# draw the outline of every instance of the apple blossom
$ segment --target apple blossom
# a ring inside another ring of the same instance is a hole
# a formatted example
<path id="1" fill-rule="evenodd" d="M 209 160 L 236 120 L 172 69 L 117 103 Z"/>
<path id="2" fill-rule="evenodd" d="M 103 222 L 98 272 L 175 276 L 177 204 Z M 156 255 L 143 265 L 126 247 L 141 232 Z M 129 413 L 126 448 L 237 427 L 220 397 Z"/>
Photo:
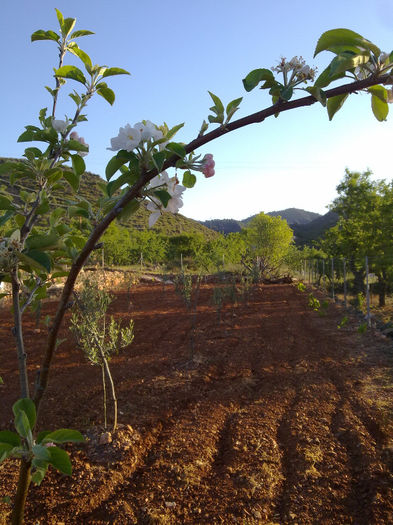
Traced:
<path id="1" fill-rule="evenodd" d="M 139 122 L 134 125 L 134 128 L 138 129 L 141 133 L 141 141 L 147 141 L 151 139 L 155 141 L 163 138 L 163 134 L 161 130 L 159 130 L 155 124 L 148 120 Z"/>
<path id="2" fill-rule="evenodd" d="M 54 130 L 60 133 L 64 133 L 69 123 L 68 118 L 66 121 L 53 119 L 52 122 L 52 126 Z"/>
<path id="3" fill-rule="evenodd" d="M 141 131 L 135 127 L 133 128 L 128 124 L 124 127 L 120 127 L 118 136 L 111 139 L 111 147 L 106 149 L 113 151 L 125 150 L 130 152 L 138 146 L 141 140 Z"/>
<path id="4" fill-rule="evenodd" d="M 169 178 L 168 174 L 165 171 L 158 175 L 151 180 L 149 185 L 149 189 L 152 190 L 160 188 L 165 189 L 171 197 L 165 207 L 164 207 L 159 199 L 155 196 L 149 196 L 150 201 L 147 205 L 147 210 L 152 212 L 149 218 L 149 229 L 156 223 L 162 212 L 177 213 L 182 206 L 183 206 L 182 195 L 186 188 L 179 184 L 177 177 Z"/>

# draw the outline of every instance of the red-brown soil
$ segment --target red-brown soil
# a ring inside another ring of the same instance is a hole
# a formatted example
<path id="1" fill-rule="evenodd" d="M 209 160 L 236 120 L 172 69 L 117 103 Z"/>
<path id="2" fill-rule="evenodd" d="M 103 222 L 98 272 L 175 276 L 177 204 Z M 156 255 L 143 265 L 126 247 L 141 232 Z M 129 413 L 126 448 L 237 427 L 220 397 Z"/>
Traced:
<path id="1" fill-rule="evenodd" d="M 372 332 L 361 335 L 355 330 L 359 321 L 354 318 L 342 330 L 336 327 L 346 313 L 332 303 L 323 317 L 307 306 L 307 295 L 290 284 L 258 286 L 247 304 L 226 305 L 220 323 L 212 301 L 212 284 L 202 285 L 196 323 L 194 359 L 190 361 L 191 316 L 170 285 L 138 284 L 131 290 L 131 303 L 127 293 L 118 293 L 111 309 L 118 319 L 135 320 L 135 340 L 131 346 L 111 361 L 119 402 L 119 430 L 112 434 L 112 443 L 99 445 L 103 422 L 100 370 L 88 364 L 65 326 L 62 336 L 68 338 L 58 349 L 40 420 L 41 429 L 65 427 L 80 429 L 88 437 L 87 444 L 69 446 L 73 467 L 71 478 L 52 471 L 39 487 L 32 486 L 26 513 L 26 524 L 232 524 L 365 525 L 393 523 L 393 453 L 390 416 L 393 396 L 391 371 L 392 341 Z M 19 397 L 16 354 L 8 312 L 2 310 L 0 332 L 1 357 L 0 372 L 5 384 L 1 386 L 0 428 L 12 429 L 11 404 Z M 34 321 L 25 321 L 30 379 L 33 385 L 45 334 L 34 330 Z M 0 498 L 14 494 L 17 463 L 8 459 L 0 467 Z M 6 524 L 10 505 L 0 502 L 0 511 Z M 47 303 L 44 315 L 53 307 Z"/>

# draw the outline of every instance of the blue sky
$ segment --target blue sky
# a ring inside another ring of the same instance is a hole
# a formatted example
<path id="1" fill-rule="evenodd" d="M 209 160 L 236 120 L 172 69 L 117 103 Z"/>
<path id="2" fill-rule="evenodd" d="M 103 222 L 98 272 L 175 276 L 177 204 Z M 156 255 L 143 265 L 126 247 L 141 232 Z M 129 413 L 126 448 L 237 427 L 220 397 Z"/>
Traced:
<path id="1" fill-rule="evenodd" d="M 307 62 L 322 71 L 329 59 L 329 53 L 312 58 L 318 36 L 329 28 L 346 27 L 358 32 L 389 53 L 393 48 L 393 0 L 331 0 L 328 4 L 312 0 L 282 0 L 279 4 L 262 0 L 200 0 L 196 2 L 176 0 L 140 2 L 132 0 L 59 1 L 2 0 L 0 7 L 0 37 L 2 72 L 0 100 L 2 118 L 0 156 L 20 157 L 26 145 L 15 142 L 26 124 L 36 124 L 39 109 L 51 105 L 50 97 L 43 86 L 53 86 L 52 68 L 57 66 L 56 44 L 51 42 L 30 42 L 30 34 L 38 29 L 57 29 L 56 6 L 67 17 L 77 18 L 76 29 L 89 29 L 97 34 L 79 39 L 79 45 L 91 56 L 93 63 L 126 68 L 132 75 L 115 77 L 108 84 L 116 91 L 116 101 L 112 108 L 100 96 L 90 102 L 87 111 L 89 121 L 81 124 L 78 131 L 90 145 L 90 152 L 85 161 L 90 171 L 103 175 L 111 153 L 107 148 L 120 127 L 146 118 L 158 124 L 164 121 L 171 126 L 181 122 L 186 125 L 176 138 L 186 143 L 195 138 L 211 104 L 208 90 L 220 96 L 224 103 L 241 96 L 245 96 L 237 116 L 244 116 L 270 105 L 269 97 L 260 90 L 246 94 L 240 81 L 251 69 L 274 66 L 282 56 L 302 55 Z M 393 132 L 393 106 L 387 122 L 379 123 L 372 117 L 369 96 L 360 94 L 351 97 L 331 123 L 321 105 L 292 111 L 262 123 L 234 132 L 204 147 L 199 153 L 213 152 L 216 163 L 216 176 L 210 179 L 199 178 L 196 187 L 184 193 L 183 215 L 197 219 L 224 218 L 242 219 L 256 213 L 295 207 L 323 213 L 336 194 L 335 188 L 343 176 L 346 167 L 352 170 L 372 170 L 376 178 L 392 179 L 390 155 Z M 64 97 L 58 108 L 57 118 L 71 113 L 73 105 Z M 70 80 L 66 86 L 65 94 L 77 85 Z"/>

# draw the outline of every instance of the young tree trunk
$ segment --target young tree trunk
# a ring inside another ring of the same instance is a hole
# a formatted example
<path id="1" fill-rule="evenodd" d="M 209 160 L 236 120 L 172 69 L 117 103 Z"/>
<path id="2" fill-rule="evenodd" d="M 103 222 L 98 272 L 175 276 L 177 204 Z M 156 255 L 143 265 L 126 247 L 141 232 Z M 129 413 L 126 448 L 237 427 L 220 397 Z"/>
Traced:
<path id="1" fill-rule="evenodd" d="M 106 393 L 106 389 L 105 370 L 103 362 L 101 365 L 102 374 L 103 392 L 103 397 L 104 417 L 104 424 L 105 430 L 107 427 L 107 402 Z"/>
<path id="2" fill-rule="evenodd" d="M 115 390 L 114 383 L 110 370 L 109 365 L 107 360 L 103 355 L 103 360 L 106 372 L 110 383 L 113 402 L 114 404 L 114 416 L 113 431 L 115 431 L 117 427 L 117 417 L 118 413 L 117 404 L 117 399 Z"/>
<path id="3" fill-rule="evenodd" d="M 26 362 L 26 355 L 24 345 L 22 327 L 22 315 L 19 302 L 20 285 L 17 270 L 16 268 L 11 274 L 12 290 L 13 308 L 14 324 L 13 333 L 16 339 L 20 384 L 22 398 L 29 398 L 29 387 Z"/>
<path id="4" fill-rule="evenodd" d="M 14 501 L 12 514 L 11 519 L 11 525 L 22 525 L 24 522 L 24 513 L 25 505 L 30 484 L 31 480 L 31 462 L 21 459 L 17 489 Z"/>

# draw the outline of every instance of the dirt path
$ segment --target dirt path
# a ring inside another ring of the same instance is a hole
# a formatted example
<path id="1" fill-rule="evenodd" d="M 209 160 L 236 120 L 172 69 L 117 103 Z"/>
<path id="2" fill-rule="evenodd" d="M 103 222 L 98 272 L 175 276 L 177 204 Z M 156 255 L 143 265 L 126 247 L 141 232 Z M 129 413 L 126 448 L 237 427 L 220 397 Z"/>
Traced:
<path id="1" fill-rule="evenodd" d="M 42 428 L 68 426 L 85 431 L 89 437 L 88 445 L 70 447 L 74 472 L 72 479 L 52 473 L 39 488 L 32 487 L 27 524 L 224 524 L 239 523 L 244 524 L 365 525 L 393 523 L 393 448 L 389 413 L 380 407 L 392 407 L 393 395 L 391 372 L 392 341 L 371 333 L 359 336 L 354 319 L 342 330 L 336 328 L 344 313 L 331 303 L 324 318 L 307 308 L 307 295 L 290 285 L 259 286 L 248 303 L 226 307 L 220 323 L 212 304 L 212 285 L 203 286 L 196 326 L 194 362 L 189 364 L 190 317 L 171 287 L 154 284 L 135 287 L 130 302 L 127 294 L 119 294 L 113 308 L 119 318 L 135 320 L 136 336 L 131 348 L 111 361 L 119 396 L 120 428 L 110 444 L 100 444 L 97 426 L 102 425 L 100 373 L 85 362 L 70 339 L 59 348 L 41 423 Z M 9 323 L 3 316 L 0 329 L 1 371 L 5 383 L 1 388 L 0 427 L 12 429 L 10 405 L 18 397 L 15 353 L 9 333 Z M 32 382 L 37 369 L 41 333 L 35 333 L 33 323 L 27 326 L 27 347 L 34 346 L 29 358 Z M 12 493 L 15 480 L 15 464 L 9 460 L 0 467 L 0 497 Z M 10 507 L 0 503 L 0 511 L 5 516 Z"/>

